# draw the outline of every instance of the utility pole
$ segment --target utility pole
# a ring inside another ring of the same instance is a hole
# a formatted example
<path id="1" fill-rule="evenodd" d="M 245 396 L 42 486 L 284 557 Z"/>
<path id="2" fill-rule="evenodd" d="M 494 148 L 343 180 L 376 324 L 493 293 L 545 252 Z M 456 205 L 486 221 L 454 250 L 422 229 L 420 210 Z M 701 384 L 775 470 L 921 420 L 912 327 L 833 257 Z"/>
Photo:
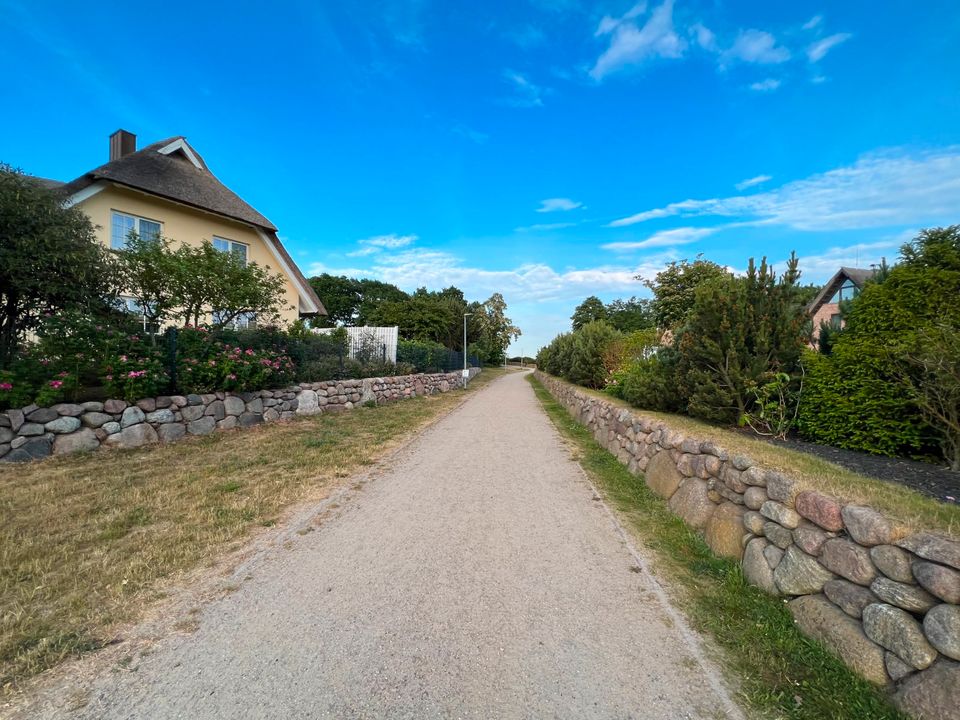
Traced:
<path id="1" fill-rule="evenodd" d="M 463 318 L 463 384 L 466 388 L 469 372 L 468 374 L 467 361 L 467 317 L 472 316 L 472 313 L 464 313 Z"/>

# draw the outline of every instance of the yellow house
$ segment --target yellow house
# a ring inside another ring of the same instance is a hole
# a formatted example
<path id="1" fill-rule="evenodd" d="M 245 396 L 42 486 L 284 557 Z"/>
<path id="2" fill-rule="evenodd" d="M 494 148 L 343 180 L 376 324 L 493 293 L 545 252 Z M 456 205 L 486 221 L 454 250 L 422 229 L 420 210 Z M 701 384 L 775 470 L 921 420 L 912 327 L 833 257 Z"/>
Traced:
<path id="1" fill-rule="evenodd" d="M 135 134 L 119 130 L 109 137 L 109 162 L 59 187 L 68 206 L 76 205 L 83 209 L 96 227 L 97 236 L 105 246 L 116 249 L 123 247 L 132 230 L 144 238 L 160 236 L 191 245 L 209 241 L 219 250 L 234 253 L 284 276 L 286 296 L 281 313 L 282 321 L 289 323 L 303 316 L 326 315 L 323 304 L 283 246 L 272 223 L 219 181 L 196 150 L 181 136 L 166 139 L 137 150 Z"/>

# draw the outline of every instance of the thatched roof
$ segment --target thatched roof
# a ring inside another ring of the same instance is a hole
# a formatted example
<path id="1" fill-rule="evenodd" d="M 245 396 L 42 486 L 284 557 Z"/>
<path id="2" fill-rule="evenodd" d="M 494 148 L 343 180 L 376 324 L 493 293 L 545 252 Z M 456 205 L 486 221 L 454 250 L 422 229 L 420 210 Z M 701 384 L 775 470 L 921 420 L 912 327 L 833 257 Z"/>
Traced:
<path id="1" fill-rule="evenodd" d="M 210 171 L 202 157 L 187 142 L 183 136 L 176 136 L 150 145 L 102 165 L 59 187 L 58 191 L 69 197 L 100 181 L 107 181 L 248 224 L 260 229 L 290 268 L 301 291 L 319 310 L 319 314 L 327 314 L 323 304 L 279 240 L 276 227 L 264 216 L 227 187 Z M 41 181 L 49 184 L 56 181 Z"/>

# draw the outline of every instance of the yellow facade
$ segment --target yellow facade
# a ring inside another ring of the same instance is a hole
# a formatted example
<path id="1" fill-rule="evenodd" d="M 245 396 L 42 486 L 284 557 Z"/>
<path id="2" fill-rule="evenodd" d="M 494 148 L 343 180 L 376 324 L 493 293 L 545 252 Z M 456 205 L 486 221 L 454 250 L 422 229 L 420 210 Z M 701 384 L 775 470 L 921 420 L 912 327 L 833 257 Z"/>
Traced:
<path id="1" fill-rule="evenodd" d="M 107 247 L 111 246 L 111 213 L 114 211 L 161 223 L 161 234 L 175 243 L 199 245 L 204 241 L 213 241 L 214 236 L 247 246 L 247 260 L 269 269 L 271 273 L 283 276 L 285 283 L 286 298 L 280 313 L 283 324 L 289 324 L 299 318 L 299 294 L 292 279 L 268 245 L 268 241 L 252 226 L 151 195 L 114 185 L 110 185 L 78 203 L 95 225 L 98 239 Z"/>

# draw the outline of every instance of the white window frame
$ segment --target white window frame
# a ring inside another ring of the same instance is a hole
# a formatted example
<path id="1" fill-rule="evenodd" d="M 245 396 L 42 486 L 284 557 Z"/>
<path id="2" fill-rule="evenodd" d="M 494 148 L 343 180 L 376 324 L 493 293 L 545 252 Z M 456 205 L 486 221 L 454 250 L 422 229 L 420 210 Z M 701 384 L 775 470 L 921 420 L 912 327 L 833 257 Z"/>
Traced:
<path id="1" fill-rule="evenodd" d="M 224 326 L 236 330 L 246 329 L 252 327 L 256 327 L 256 313 L 241 313 L 229 323 Z M 214 323 L 219 323 L 218 315 L 220 311 L 215 310 L 212 315 L 212 319 Z"/>
<path id="2" fill-rule="evenodd" d="M 246 265 L 249 261 L 250 244 L 233 240 L 220 236 L 213 235 L 212 243 L 215 249 L 229 254 L 234 255 L 234 247 L 244 247 L 244 261 Z M 216 247 L 217 241 L 227 243 L 228 250 L 223 250 Z"/>
<path id="3" fill-rule="evenodd" d="M 117 215 L 135 220 L 133 230 L 137 235 L 142 237 L 141 229 L 141 220 L 159 225 L 158 237 L 163 236 L 163 222 L 155 219 L 147 218 L 130 213 L 114 209 L 111 209 L 110 236 L 110 249 L 119 250 L 125 249 L 128 238 L 123 238 L 122 243 L 119 247 L 114 244 L 113 231 L 113 224 L 114 216 Z"/>

